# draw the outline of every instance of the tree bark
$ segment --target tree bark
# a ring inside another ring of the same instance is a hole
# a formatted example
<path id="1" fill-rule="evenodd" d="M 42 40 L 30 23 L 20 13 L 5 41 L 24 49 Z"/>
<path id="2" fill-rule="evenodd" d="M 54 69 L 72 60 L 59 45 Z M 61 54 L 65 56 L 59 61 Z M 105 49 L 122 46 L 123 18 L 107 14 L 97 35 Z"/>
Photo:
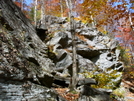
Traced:
<path id="1" fill-rule="evenodd" d="M 60 0 L 60 5 L 61 13 L 61 17 L 63 17 L 63 9 L 62 0 Z"/>
<path id="2" fill-rule="evenodd" d="M 69 3 L 69 1 L 67 0 L 65 0 L 67 8 L 69 9 L 68 15 L 70 20 L 71 16 L 71 15 L 70 12 L 71 14 L 70 9 L 71 9 Z"/>
<path id="3" fill-rule="evenodd" d="M 36 27 L 36 21 L 37 23 L 36 19 L 37 13 L 37 0 L 35 0 L 35 4 L 34 13 L 34 21 Z"/>
<path id="4" fill-rule="evenodd" d="M 24 0 L 21 0 L 21 11 L 23 11 L 23 4 Z"/>
<path id="5" fill-rule="evenodd" d="M 134 26 L 132 20 L 131 13 L 129 12 L 128 11 L 129 15 L 129 19 L 132 30 L 134 31 Z"/>
<path id="6" fill-rule="evenodd" d="M 75 35 L 75 26 L 74 22 L 73 9 L 72 11 L 73 7 L 72 0 L 66 0 L 66 3 L 69 9 L 69 15 L 70 23 L 70 27 L 72 38 L 72 58 L 73 62 L 72 69 L 72 76 L 69 87 L 70 89 L 70 91 L 72 91 L 76 89 L 77 79 L 77 59 L 76 50 Z"/>
<path id="7" fill-rule="evenodd" d="M 71 27 L 72 41 L 72 50 L 73 54 L 72 52 L 73 56 L 72 54 L 73 61 L 72 72 L 72 82 L 70 83 L 72 83 L 70 87 L 71 90 L 75 90 L 76 89 L 77 79 L 77 54 L 76 56 L 77 52 L 76 54 L 76 48 L 75 35 L 75 31 L 74 18 L 75 17 L 71 16 L 71 21 L 70 19 L 71 23 Z"/>
<path id="8" fill-rule="evenodd" d="M 91 10 L 90 13 L 91 14 L 90 17 L 92 21 L 92 27 L 95 28 L 96 26 L 95 21 L 93 17 Z"/>
<path id="9" fill-rule="evenodd" d="M 40 1 L 42 2 L 41 9 L 41 23 L 43 23 L 43 21 L 45 14 L 45 7 L 44 3 L 45 5 L 44 0 Z"/>

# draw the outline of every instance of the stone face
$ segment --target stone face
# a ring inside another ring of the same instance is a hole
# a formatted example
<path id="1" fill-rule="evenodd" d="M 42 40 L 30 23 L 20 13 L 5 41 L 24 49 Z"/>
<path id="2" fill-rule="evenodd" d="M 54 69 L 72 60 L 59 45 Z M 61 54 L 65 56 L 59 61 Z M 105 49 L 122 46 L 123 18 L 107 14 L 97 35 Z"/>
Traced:
<path id="1" fill-rule="evenodd" d="M 54 24 L 55 23 L 59 24 L 63 24 L 67 22 L 67 18 L 65 17 L 57 17 L 49 15 L 46 15 L 44 20 L 50 24 Z"/>
<path id="2" fill-rule="evenodd" d="M 62 32 L 59 32 L 55 33 L 53 38 L 46 44 L 52 46 L 58 44 L 60 44 L 62 48 L 66 47 L 68 43 L 67 44 L 68 40 L 68 37 L 66 33 Z M 66 41 L 65 42 L 65 40 L 66 40 Z"/>
<path id="3" fill-rule="evenodd" d="M 78 63 L 79 71 L 77 72 L 82 73 L 85 71 L 91 71 L 97 68 L 95 64 L 90 60 L 82 57 L 83 56 L 78 55 Z"/>
<path id="4" fill-rule="evenodd" d="M 53 84 L 58 84 L 59 86 L 59 81 L 64 84 L 60 84 L 61 87 L 67 87 L 70 82 L 70 77 L 72 74 L 72 36 L 70 30 L 70 25 L 68 21 L 67 23 L 67 18 L 61 18 L 47 15 L 45 18 L 45 24 L 40 23 L 37 27 L 33 26 L 27 18 L 23 14 L 19 8 L 13 4 L 12 0 L 0 0 L 0 100 L 5 101 L 45 101 L 62 101 L 66 100 L 56 93 L 51 87 L 53 87 Z M 86 81 L 81 74 L 86 71 L 91 72 L 99 68 L 100 70 L 105 71 L 108 69 L 117 70 L 119 74 L 123 69 L 123 63 L 119 60 L 120 52 L 117 48 L 117 42 L 104 35 L 100 32 L 93 28 L 89 27 L 85 25 L 79 21 L 75 21 L 76 29 L 75 28 L 76 36 L 75 40 L 76 42 L 77 59 L 78 71 L 78 77 L 78 81 L 82 76 L 83 80 L 78 82 L 78 86 L 84 85 L 83 87 L 87 88 L 88 94 L 83 92 L 78 100 L 81 101 L 91 100 L 98 101 L 110 101 L 108 97 L 103 90 L 99 91 L 90 87 L 85 87 L 86 83 L 90 84 L 94 84 L 97 82 L 90 79 Z M 119 82 L 121 79 L 121 77 L 118 77 L 111 82 Z M 94 94 L 95 98 L 91 95 Z M 99 73 L 100 71 L 96 72 Z"/>
<path id="5" fill-rule="evenodd" d="M 86 61 L 90 60 L 97 66 L 101 69 L 105 71 L 106 69 L 111 68 L 122 68 L 123 66 L 123 64 L 118 62 L 118 59 L 120 52 L 116 50 L 114 50 L 117 46 L 117 42 L 115 40 L 111 40 L 108 36 L 105 36 L 101 33 L 95 29 L 94 28 L 86 27 L 87 26 L 81 27 L 83 26 L 80 22 L 76 22 L 76 41 L 77 49 L 76 47 L 77 54 L 85 59 Z M 65 28 L 63 28 L 67 31 L 64 34 L 60 32 L 57 33 L 57 32 L 54 33 L 54 37 L 50 40 L 48 41 L 49 45 L 54 45 L 54 50 L 53 48 L 54 52 L 55 52 L 60 48 L 58 47 L 57 49 L 55 46 L 57 46 L 57 44 L 59 44 L 61 50 L 60 51 L 63 49 L 66 50 L 68 55 L 72 52 L 72 39 L 71 41 L 72 37 L 70 31 Z M 88 62 L 86 62 L 84 66 L 84 69 L 85 67 L 88 71 L 89 66 Z M 64 64 L 65 63 L 61 62 L 60 61 L 60 65 L 66 68 L 67 65 L 61 65 Z M 81 63 L 82 64 L 84 64 L 83 62 L 79 61 L 79 63 L 77 63 L 81 66 L 78 67 L 82 67 Z M 62 51 L 61 54 L 57 55 L 57 57 L 61 57 Z M 59 59 L 58 62 L 56 62 L 58 65 L 59 66 Z M 69 23 L 64 23 L 67 24 L 68 24 L 69 27 Z M 78 26 L 77 23 L 79 23 L 80 24 Z M 62 42 L 60 41 L 61 39 L 63 40 Z M 64 56 L 66 54 L 63 54 L 63 58 Z M 71 65 L 68 65 L 68 69 L 69 67 Z M 61 33 L 61 35 L 58 34 Z M 114 53 L 111 52 L 114 51 Z M 120 66 L 118 65 L 119 63 L 120 65 Z M 69 56 L 68 58 L 70 58 Z M 79 60 L 79 56 L 78 59 Z M 65 60 L 67 60 L 66 58 Z M 57 24 L 58 26 L 58 23 Z M 77 29 L 78 28 L 80 29 Z"/>
<path id="6" fill-rule="evenodd" d="M 19 8 L 13 4 L 14 3 L 10 0 L 4 1 L 6 0 L 1 0 L 0 3 L 0 55 L 0 100 L 5 101 L 44 101 L 44 99 L 47 101 L 57 101 L 58 98 L 61 101 L 65 101 L 60 96 L 56 94 L 56 92 L 49 88 L 47 87 L 51 87 L 51 86 L 53 82 L 53 76 L 50 72 L 54 70 L 54 63 L 48 58 L 48 54 L 47 52 L 48 48 L 45 43 L 43 43 L 37 34 L 35 28 L 30 22 L 23 14 Z M 30 84 L 28 83 L 26 82 L 30 82 Z"/>
<path id="7" fill-rule="evenodd" d="M 80 96 L 78 99 L 78 101 L 113 101 L 111 100 L 110 99 L 110 98 L 108 94 L 103 91 L 98 90 L 90 87 L 88 86 L 80 86 L 78 89 L 80 93 L 81 94 L 84 96 Z"/>
<path id="8" fill-rule="evenodd" d="M 109 82 L 120 83 L 121 78 L 121 72 L 123 69 L 123 64 L 120 60 L 119 62 L 120 51 L 117 49 L 117 41 L 114 40 L 109 38 L 108 36 L 102 35 L 104 34 L 98 31 L 94 28 L 91 28 L 82 24 L 81 22 L 76 22 L 78 21 L 75 22 L 76 26 L 76 30 L 75 28 L 76 35 L 75 39 L 76 45 L 77 58 L 78 72 L 78 79 L 83 78 L 82 72 L 83 74 L 86 70 L 86 72 L 90 72 L 95 71 L 96 74 L 98 74 L 102 72 L 110 73 L 112 72 L 107 70 L 113 70 L 111 71 L 117 70 L 118 72 L 114 75 L 120 75 L 120 76 L 115 79 Z M 53 48 L 53 52 L 55 52 L 56 53 L 57 61 L 55 61 L 56 66 L 56 70 L 61 72 L 63 76 L 68 77 L 72 72 L 71 65 L 72 67 L 72 36 L 70 32 L 70 27 L 69 23 L 64 23 L 63 26 L 64 26 L 63 29 L 64 30 L 66 31 L 63 31 L 65 35 L 61 35 L 57 34 L 62 32 L 61 31 L 57 32 L 54 33 L 54 37 L 47 42 L 48 43 L 50 43 L 50 45 L 54 45 Z M 108 95 L 104 95 L 106 94 L 102 91 L 101 93 L 97 95 L 96 93 L 95 98 L 90 97 L 86 97 L 79 100 L 87 101 L 85 100 L 87 99 L 98 101 L 102 101 L 100 100 L 107 101 L 109 100 Z M 58 23 L 56 23 L 55 26 L 58 26 Z M 96 70 L 98 69 L 102 71 L 96 71 Z M 59 40 L 63 39 L 63 41 L 62 42 Z M 93 81 L 89 80 L 90 83 Z M 65 80 L 62 81 L 66 81 L 66 78 Z M 50 25 L 52 28 L 51 24 Z M 80 96 L 83 97 L 85 96 Z"/>
<path id="9" fill-rule="evenodd" d="M 40 68 L 52 70 L 54 66 L 52 66 L 53 64 L 50 59 L 46 58 L 47 56 L 47 51 L 46 53 L 47 47 L 42 41 L 41 41 L 37 35 L 33 25 L 30 22 L 23 14 L 24 13 L 18 13 L 21 12 L 20 9 L 19 9 L 15 6 L 10 1 L 5 3 L 4 0 L 3 0 L 0 2 L 1 12 L 1 17 L 6 20 L 8 25 L 14 29 L 14 31 L 10 31 L 8 35 L 7 37 L 6 35 L 7 40 L 8 41 L 14 45 L 14 48 L 17 48 L 18 52 L 22 55 L 27 59 L 31 60 L 33 63 L 32 59 L 33 60 L 37 62 L 34 64 L 38 64 Z M 49 62 L 44 62 L 44 61 L 48 61 Z M 15 9 L 10 9 L 13 8 Z M 16 22 L 13 22 L 14 21 Z"/>
<path id="10" fill-rule="evenodd" d="M 57 70 L 61 70 L 59 71 L 69 68 L 72 64 L 72 59 L 70 55 L 68 54 L 67 53 L 65 50 L 60 50 L 62 49 L 56 51 L 57 55 L 56 69 Z"/>
<path id="11" fill-rule="evenodd" d="M 0 100 L 5 101 L 45 101 L 43 100 L 48 101 L 57 101 L 57 99 L 60 99 L 61 101 L 65 101 L 65 100 L 59 97 L 58 96 L 54 91 L 55 90 L 50 89 L 46 87 L 41 86 L 30 82 L 14 81 L 9 81 L 11 80 L 6 81 L 4 80 L 0 80 Z"/>

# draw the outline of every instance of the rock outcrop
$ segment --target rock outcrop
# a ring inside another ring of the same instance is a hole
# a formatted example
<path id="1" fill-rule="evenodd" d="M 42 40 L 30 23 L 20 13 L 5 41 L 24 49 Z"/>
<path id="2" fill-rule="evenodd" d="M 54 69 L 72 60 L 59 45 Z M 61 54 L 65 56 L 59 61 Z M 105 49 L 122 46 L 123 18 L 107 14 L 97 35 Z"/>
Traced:
<path id="1" fill-rule="evenodd" d="M 75 26 L 76 40 L 75 38 L 76 43 L 77 59 L 79 71 L 78 72 L 80 73 L 85 70 L 92 71 L 97 68 L 101 69 L 102 71 L 106 71 L 109 69 L 117 70 L 118 71 L 122 71 L 123 69 L 123 64 L 119 59 L 120 54 L 120 50 L 117 49 L 118 43 L 116 40 L 112 39 L 100 32 L 94 28 L 91 28 L 78 21 L 75 22 Z M 69 27 L 69 22 L 67 22 L 63 21 L 62 25 L 58 23 L 48 25 L 49 34 L 52 34 L 53 32 L 53 37 L 48 40 L 47 40 L 46 44 L 50 47 L 51 45 L 51 52 L 52 50 L 54 54 L 55 52 L 55 58 L 51 60 L 55 61 L 56 68 L 62 72 L 68 68 L 69 69 L 72 64 L 72 36 Z M 59 27 L 59 30 L 54 31 L 56 30 L 53 28 L 56 28 Z"/>
<path id="2" fill-rule="evenodd" d="M 57 99 L 63 99 L 58 95 L 50 88 L 48 88 L 52 86 L 53 79 L 53 75 L 50 73 L 53 71 L 54 67 L 54 63 L 48 58 L 48 54 L 47 51 L 48 49 L 45 43 L 43 43 L 37 35 L 36 32 L 35 28 L 16 5 L 10 0 L 1 0 L 0 3 L 0 100 L 5 101 L 44 101 L 44 99 L 47 101 L 49 100 L 53 101 L 57 101 Z"/>
<path id="3" fill-rule="evenodd" d="M 67 87 L 69 84 L 72 71 L 71 66 L 72 68 L 72 38 L 69 25 L 69 22 L 67 22 L 67 18 L 62 18 L 50 16 L 46 16 L 45 21 L 45 26 L 39 25 L 35 28 L 16 5 L 10 0 L 0 0 L 0 100 L 5 101 L 66 101 L 66 99 L 62 97 L 53 89 L 54 85 L 62 87 Z M 99 68 L 100 70 L 110 72 L 106 69 L 118 70 L 119 72 L 123 70 L 123 63 L 119 61 L 120 52 L 117 48 L 117 42 L 104 35 L 100 32 L 93 28 L 88 27 L 79 21 L 75 21 L 75 25 L 76 29 L 75 30 L 76 34 L 77 54 L 78 72 L 82 74 L 85 70 L 91 72 Z M 93 95 L 88 93 L 84 93 L 85 88 L 90 90 L 90 92 L 95 94 L 97 100 L 94 99 L 93 101 L 108 101 L 108 94 L 101 90 L 96 95 L 97 90 L 87 86 L 84 80 L 90 84 L 96 84 L 96 81 L 89 79 L 80 79 L 84 77 L 79 74 L 78 79 L 84 81 L 79 81 L 78 84 L 82 90 L 79 90 L 81 93 L 79 101 L 87 101 L 88 97 L 92 98 Z M 117 82 L 122 78 L 118 78 L 114 81 Z M 98 100 L 99 96 L 106 99 L 102 99 Z"/>

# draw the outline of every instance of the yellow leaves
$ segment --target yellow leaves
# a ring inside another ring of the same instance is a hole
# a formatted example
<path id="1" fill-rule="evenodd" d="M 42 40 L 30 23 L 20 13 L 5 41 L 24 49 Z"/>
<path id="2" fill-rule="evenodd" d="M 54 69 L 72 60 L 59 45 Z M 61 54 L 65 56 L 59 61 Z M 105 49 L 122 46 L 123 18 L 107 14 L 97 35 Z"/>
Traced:
<path id="1" fill-rule="evenodd" d="M 93 22 L 93 19 L 96 23 L 97 21 L 97 26 L 99 24 L 100 25 L 104 24 L 105 21 L 107 21 L 108 17 L 105 17 L 109 15 L 104 15 L 105 14 L 107 13 L 108 14 L 109 12 L 109 10 L 105 8 L 108 8 L 109 5 L 107 5 L 107 1 L 109 0 L 84 0 L 84 1 L 79 8 L 80 8 L 79 11 L 80 12 L 83 12 L 81 13 L 80 13 L 81 19 L 82 17 L 82 22 L 85 23 L 89 23 Z M 103 12 L 104 14 L 102 15 Z M 100 16 L 102 17 L 97 17 Z"/>
<path id="2" fill-rule="evenodd" d="M 121 77 L 122 73 L 120 72 L 116 72 L 118 71 L 114 70 L 110 73 L 108 73 L 104 72 L 96 74 L 95 72 L 97 71 L 87 72 L 87 71 L 83 73 L 80 74 L 82 74 L 87 78 L 94 78 L 98 83 L 98 85 L 92 85 L 92 87 L 97 88 L 99 88 L 112 89 L 116 88 L 116 85 L 120 82 L 115 81 L 117 82 L 111 81 L 114 80 L 119 77 Z"/>
<path id="3" fill-rule="evenodd" d="M 109 32 L 107 31 L 102 27 L 99 27 L 98 30 L 104 34 L 107 34 Z"/>
<path id="4" fill-rule="evenodd" d="M 86 22 L 88 21 L 83 19 L 82 22 L 84 23 L 88 23 Z"/>
<path id="5" fill-rule="evenodd" d="M 134 7 L 131 7 L 131 9 L 134 9 Z"/>
<path id="6" fill-rule="evenodd" d="M 131 60 L 132 56 L 129 49 L 125 48 L 121 46 L 118 46 L 118 48 L 120 51 L 120 57 L 121 61 L 123 61 L 126 66 L 129 65 Z"/>
<path id="7" fill-rule="evenodd" d="M 82 20 L 81 17 L 74 17 L 74 20 L 78 20 L 76 21 Z"/>
<path id="8" fill-rule="evenodd" d="M 130 65 L 129 67 L 125 68 L 124 75 L 123 73 L 123 78 L 129 80 L 127 79 L 132 80 L 134 79 L 134 64 Z"/>
<path id="9" fill-rule="evenodd" d="M 130 78 L 133 78 L 134 80 L 134 72 L 132 71 L 129 72 Z"/>
<path id="10" fill-rule="evenodd" d="M 125 96 L 126 92 L 126 89 L 123 87 L 121 87 L 116 89 L 111 93 L 121 98 Z"/>

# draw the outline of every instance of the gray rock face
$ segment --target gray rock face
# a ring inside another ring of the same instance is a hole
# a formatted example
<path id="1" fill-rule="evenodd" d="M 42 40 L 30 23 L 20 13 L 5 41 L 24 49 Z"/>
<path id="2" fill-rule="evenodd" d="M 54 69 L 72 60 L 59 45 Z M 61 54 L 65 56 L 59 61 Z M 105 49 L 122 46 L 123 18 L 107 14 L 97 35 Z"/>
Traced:
<path id="1" fill-rule="evenodd" d="M 53 101 L 57 101 L 58 98 L 60 101 L 64 101 L 55 91 L 47 87 L 51 87 L 51 86 L 53 82 L 53 76 L 51 73 L 54 69 L 55 66 L 53 62 L 48 58 L 48 54 L 47 51 L 48 49 L 45 43 L 44 44 L 38 36 L 37 37 L 36 31 L 34 27 L 27 18 L 26 18 L 18 7 L 14 5 L 12 1 L 10 0 L 4 1 L 6 0 L 0 0 L 0 100 L 3 101 Z"/>
<path id="2" fill-rule="evenodd" d="M 55 82 L 59 80 L 64 83 L 68 85 L 70 81 L 70 76 L 72 72 L 72 36 L 70 30 L 70 26 L 68 22 L 67 23 L 67 18 L 62 18 L 50 16 L 46 16 L 45 19 L 46 24 L 38 26 L 35 28 L 30 22 L 23 14 L 17 6 L 15 6 L 11 0 L 0 0 L 0 100 L 5 101 L 45 101 L 67 101 L 59 95 L 51 88 Z M 94 28 L 87 27 L 79 21 L 75 21 L 76 29 L 75 28 L 76 35 L 76 39 L 77 55 L 78 73 L 83 73 L 86 69 L 86 71 L 91 72 L 98 68 L 103 71 L 107 71 L 107 69 L 117 70 L 119 72 L 123 70 L 123 63 L 119 61 L 120 51 L 116 49 L 118 43 L 114 40 L 111 40 L 109 37 L 105 36 Z M 79 101 L 88 101 L 88 99 L 92 99 L 94 101 L 100 101 L 99 98 L 104 101 L 110 101 L 107 95 L 103 91 L 96 94 L 96 90 L 89 87 L 88 92 L 89 96 L 84 93 L 80 96 Z M 84 85 L 85 79 L 83 79 L 83 82 L 78 84 L 79 86 Z M 120 76 L 113 81 L 116 82 L 120 81 Z M 51 38 L 47 39 L 48 38 L 47 34 L 52 35 Z M 88 83 L 92 84 L 92 80 L 88 80 Z M 94 93 L 95 98 L 89 93 Z M 78 79 L 81 79 L 80 75 L 78 75 Z"/>
<path id="3" fill-rule="evenodd" d="M 50 40 L 52 41 L 50 41 L 46 44 L 52 46 L 59 44 L 61 44 L 59 45 L 63 48 L 67 46 L 68 44 L 68 37 L 66 33 L 62 32 L 56 32 L 58 33 L 54 33 L 54 37 Z M 65 40 L 66 40 L 66 41 L 65 42 Z"/>
<path id="4" fill-rule="evenodd" d="M 54 92 L 55 91 L 46 87 L 41 86 L 30 82 L 12 81 L 8 80 L 9 81 L 5 80 L 0 80 L 0 100 L 3 101 L 45 101 L 43 100 L 48 101 L 57 101 L 57 99 L 61 99 L 63 101 L 60 97 L 58 98 L 58 95 Z"/>
<path id="5" fill-rule="evenodd" d="M 63 24 L 67 22 L 67 18 L 65 17 L 57 17 L 49 15 L 46 15 L 44 20 L 50 24 L 55 24 L 55 23 L 59 24 Z"/>
<path id="6" fill-rule="evenodd" d="M 76 49 L 78 57 L 77 57 L 79 62 L 78 63 L 80 68 L 82 65 L 82 64 L 86 64 L 84 65 L 83 65 L 85 69 L 91 68 L 89 66 L 89 64 L 90 62 L 86 62 L 86 61 L 91 61 L 95 68 L 96 66 L 99 68 L 104 71 L 111 68 L 112 69 L 117 69 L 118 71 L 119 67 L 121 71 L 123 68 L 123 63 L 119 61 L 119 59 L 120 51 L 116 49 L 117 47 L 117 43 L 114 39 L 110 39 L 109 37 L 104 35 L 100 32 L 93 28 L 92 28 L 82 25 L 82 23 L 76 21 L 76 29 L 75 28 L 76 36 Z M 59 52 L 59 49 L 65 51 L 65 50 L 67 51 L 66 56 L 67 54 L 69 59 L 72 52 L 72 37 L 70 31 L 63 27 L 64 30 L 67 30 L 64 32 L 60 31 L 54 33 L 54 37 L 46 43 L 48 44 L 46 45 L 52 45 L 54 46 L 53 51 L 58 53 L 57 56 L 57 57 L 63 57 L 61 56 L 62 54 L 64 58 L 66 58 L 63 53 L 62 51 L 60 55 Z M 64 27 L 69 26 L 69 23 L 63 23 L 67 25 Z M 59 64 L 59 60 L 55 63 Z M 66 65 L 62 65 L 66 67 L 67 69 Z M 71 65 L 68 65 L 68 69 L 69 67 Z M 55 25 L 57 24 L 58 27 L 58 23 L 55 24 Z M 80 24 L 77 25 L 77 23 L 78 23 Z M 52 24 L 48 25 L 51 26 L 51 25 Z M 81 59 L 82 57 L 83 59 L 83 60 Z M 61 63 L 65 64 L 62 62 L 61 62 Z M 58 48 L 57 46 L 58 43 Z M 62 61 L 61 59 L 60 61 Z M 81 62 L 82 60 L 83 62 Z M 59 53 L 59 56 L 58 55 Z M 69 62 L 70 64 L 70 61 Z"/>
<path id="7" fill-rule="evenodd" d="M 117 73 L 114 75 L 121 75 L 114 79 L 109 82 L 119 83 L 120 81 L 122 76 L 120 72 L 124 69 L 123 64 L 120 60 L 119 62 L 120 51 L 117 49 L 117 45 L 118 43 L 114 39 L 110 39 L 108 36 L 102 35 L 104 34 L 98 31 L 94 28 L 91 28 L 82 24 L 81 22 L 76 22 L 78 21 L 75 22 L 76 28 L 75 30 L 76 34 L 75 40 L 76 44 L 77 59 L 78 69 L 78 75 L 78 79 L 82 77 L 83 79 L 83 77 L 81 74 L 86 71 L 89 72 L 90 72 L 94 71 L 98 69 L 102 71 L 94 72 L 97 73 L 105 72 L 108 74 L 115 70 L 117 70 Z M 54 36 L 52 39 L 48 40 L 47 45 L 49 45 L 53 46 L 53 52 L 55 52 L 57 61 L 55 61 L 56 69 L 54 70 L 61 72 L 64 77 L 70 76 L 72 72 L 71 65 L 72 67 L 72 37 L 69 23 L 64 23 L 62 29 L 57 32 L 57 30 L 54 34 Z M 94 99 L 92 95 L 89 98 L 87 97 L 80 99 L 80 101 L 88 101 L 89 99 L 95 101 L 110 101 L 108 97 L 110 95 L 105 95 L 105 93 L 103 91 L 99 93 L 101 94 L 96 94 Z M 53 29 L 52 24 L 48 25 L 48 29 L 50 25 L 51 29 Z M 59 26 L 59 24 L 55 22 L 55 26 Z M 92 93 L 94 92 L 93 90 Z"/>
<path id="8" fill-rule="evenodd" d="M 114 79 L 109 82 L 119 83 L 121 79 L 121 73 L 119 72 L 123 70 L 123 64 L 120 60 L 119 62 L 120 51 L 117 49 L 117 43 L 114 39 L 110 39 L 109 37 L 104 35 L 100 32 L 98 31 L 94 28 L 92 28 L 85 26 L 80 22 L 75 21 L 76 26 L 76 30 L 75 28 L 76 35 L 75 39 L 76 45 L 77 59 L 78 69 L 78 73 L 82 73 L 80 74 L 78 74 L 78 79 L 83 78 L 83 75 L 81 75 L 84 71 L 91 72 L 98 69 L 102 70 L 94 73 L 98 73 L 96 74 L 103 72 L 101 71 L 108 73 L 108 74 L 115 70 L 119 71 L 114 75 L 120 75 L 115 79 Z M 48 40 L 47 45 L 49 45 L 53 46 L 53 52 L 55 52 L 56 56 L 56 60 L 55 62 L 56 68 L 55 70 L 61 73 L 64 78 L 61 79 L 66 82 L 68 84 L 67 82 L 69 81 L 65 79 L 65 78 L 70 76 L 72 72 L 71 65 L 72 67 L 72 36 L 70 31 L 70 27 L 69 23 L 64 23 L 63 26 L 62 30 L 57 31 L 54 33 L 54 37 L 52 39 Z M 108 95 L 103 91 L 101 90 L 99 94 L 98 93 L 93 95 L 84 95 L 83 93 L 81 97 L 80 95 L 79 101 L 89 101 L 87 100 L 96 101 L 110 101 L 109 95 Z M 89 89 L 88 92 L 94 93 L 96 91 Z M 53 29 L 52 24 L 48 25 L 48 29 L 50 25 L 51 29 Z M 59 26 L 58 22 L 57 24 L 56 22 L 54 26 Z M 91 84 L 92 80 L 89 80 L 90 84 Z M 112 71 L 107 71 L 110 70 Z M 79 80 L 78 83 L 80 82 Z"/>
<path id="9" fill-rule="evenodd" d="M 111 100 L 110 99 L 110 98 L 108 94 L 106 92 L 95 89 L 88 86 L 83 86 L 79 87 L 80 94 L 84 95 L 82 97 L 81 95 L 78 99 L 78 101 L 113 101 Z"/>
<path id="10" fill-rule="evenodd" d="M 78 55 L 78 62 L 79 66 L 78 64 L 79 69 L 79 73 L 83 73 L 85 70 L 90 71 L 91 71 L 97 68 L 95 64 L 90 60 L 82 57 L 83 56 Z"/>
<path id="11" fill-rule="evenodd" d="M 57 56 L 56 67 L 58 68 L 55 70 L 59 71 L 58 70 L 62 71 L 60 70 L 65 70 L 66 69 L 72 65 L 72 59 L 70 55 L 68 54 L 66 54 L 68 53 L 64 50 L 59 49 L 61 50 L 56 50 Z"/>

